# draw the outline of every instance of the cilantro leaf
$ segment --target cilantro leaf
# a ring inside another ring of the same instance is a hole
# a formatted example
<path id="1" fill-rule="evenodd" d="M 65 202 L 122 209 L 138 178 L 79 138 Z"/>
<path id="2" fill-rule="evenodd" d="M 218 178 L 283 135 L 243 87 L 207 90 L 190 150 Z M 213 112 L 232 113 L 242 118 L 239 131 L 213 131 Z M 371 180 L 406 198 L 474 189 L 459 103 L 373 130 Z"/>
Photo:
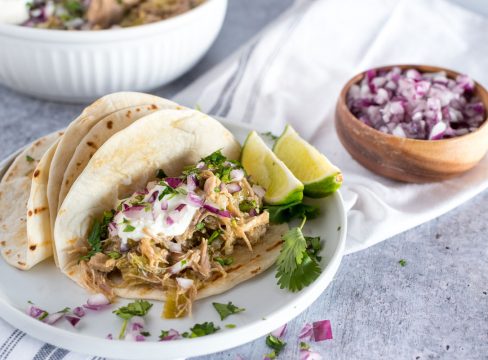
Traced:
<path id="1" fill-rule="evenodd" d="M 227 266 L 232 264 L 234 260 L 233 257 L 223 258 L 217 257 L 213 259 L 218 263 L 223 266 Z"/>
<path id="2" fill-rule="evenodd" d="M 308 350 L 310 349 L 310 345 L 305 342 L 300 342 L 300 350 Z"/>
<path id="3" fill-rule="evenodd" d="M 246 200 L 248 199 L 241 201 L 239 204 L 239 210 L 247 213 L 253 209 L 257 208 L 258 207 L 256 201 L 254 200 Z"/>
<path id="4" fill-rule="evenodd" d="M 124 320 L 121 330 L 119 334 L 119 339 L 123 339 L 125 335 L 125 331 L 129 320 L 135 316 L 145 316 L 151 308 L 154 305 L 145 300 L 136 300 L 136 301 L 128 304 L 113 311 L 117 316 Z"/>
<path id="5" fill-rule="evenodd" d="M 232 329 L 238 327 L 234 324 L 226 324 L 225 327 L 229 329 Z"/>
<path id="6" fill-rule="evenodd" d="M 223 320 L 229 316 L 233 314 L 237 314 L 237 313 L 245 311 L 245 309 L 244 308 L 240 308 L 236 306 L 230 302 L 227 304 L 218 303 L 214 302 L 215 303 L 211 303 L 219 314 L 222 321 Z"/>
<path id="7" fill-rule="evenodd" d="M 167 176 L 163 170 L 162 169 L 158 169 L 157 173 L 156 174 L 156 178 L 160 179 L 164 179 L 166 176 L 167 178 Z"/>
<path id="8" fill-rule="evenodd" d="M 208 240 L 208 244 L 210 245 L 214 240 L 220 236 L 222 232 L 221 231 L 220 229 L 214 231 L 213 232 Z"/>
<path id="9" fill-rule="evenodd" d="M 116 251 L 110 251 L 110 252 L 106 254 L 109 257 L 116 260 L 120 258 L 123 255 L 120 252 Z"/>
<path id="10" fill-rule="evenodd" d="M 133 232 L 135 229 L 135 227 L 129 224 L 127 224 L 123 230 L 123 232 Z"/>
<path id="11" fill-rule="evenodd" d="M 264 359 L 276 359 L 277 356 L 276 351 L 272 350 L 274 351 L 272 351 L 269 353 L 264 355 Z"/>
<path id="12" fill-rule="evenodd" d="M 190 329 L 191 333 L 187 332 L 186 332 L 181 335 L 186 338 L 193 338 L 200 337 L 212 334 L 220 330 L 220 327 L 215 327 L 214 323 L 212 322 L 205 322 L 201 324 L 196 324 Z"/>
<path id="13" fill-rule="evenodd" d="M 404 259 L 400 259 L 399 262 L 400 266 L 404 267 L 405 265 L 406 267 L 407 261 Z"/>
<path id="14" fill-rule="evenodd" d="M 196 229 L 199 231 L 203 230 L 205 227 L 205 223 L 203 222 L 199 222 L 198 224 L 197 222 Z"/>
<path id="15" fill-rule="evenodd" d="M 320 211 L 318 207 L 313 205 L 308 205 L 298 201 L 289 204 L 281 205 L 265 205 L 265 209 L 269 212 L 270 216 L 270 222 L 275 223 L 280 223 L 289 222 L 296 218 L 301 218 L 306 217 L 309 219 L 315 218 L 319 215 Z"/>
<path id="16" fill-rule="evenodd" d="M 276 276 L 279 285 L 281 289 L 285 288 L 293 292 L 299 291 L 313 282 L 321 274 L 321 269 L 316 259 L 316 255 L 310 256 L 307 250 L 307 242 L 300 227 L 293 228 L 283 235 L 284 243 L 277 261 L 278 268 Z"/>
<path id="17" fill-rule="evenodd" d="M 28 155 L 26 155 L 26 160 L 29 164 L 30 163 L 34 161 L 35 161 L 35 159 Z"/>
<path id="18" fill-rule="evenodd" d="M 321 240 L 320 237 L 311 237 L 305 236 L 305 238 L 307 245 L 307 252 L 310 257 L 317 262 L 320 262 L 322 257 L 319 254 L 322 248 Z"/>
<path id="19" fill-rule="evenodd" d="M 266 345 L 273 349 L 275 353 L 277 356 L 286 345 L 286 342 L 285 342 L 279 338 L 274 336 L 270 334 L 266 338 Z"/>

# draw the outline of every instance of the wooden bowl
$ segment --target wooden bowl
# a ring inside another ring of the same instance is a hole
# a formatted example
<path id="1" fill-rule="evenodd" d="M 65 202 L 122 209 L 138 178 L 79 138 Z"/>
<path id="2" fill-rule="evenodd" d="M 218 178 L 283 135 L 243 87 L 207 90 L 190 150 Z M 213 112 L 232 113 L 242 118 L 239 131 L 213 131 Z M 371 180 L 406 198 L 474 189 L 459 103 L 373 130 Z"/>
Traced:
<path id="1" fill-rule="evenodd" d="M 484 157 L 488 150 L 488 123 L 487 119 L 476 131 L 458 137 L 440 140 L 422 140 L 403 138 L 381 132 L 363 123 L 352 114 L 346 105 L 346 98 L 351 86 L 361 81 L 366 73 L 361 73 L 352 78 L 341 91 L 336 108 L 335 120 L 336 130 L 343 145 L 354 159 L 370 170 L 377 174 L 393 179 L 406 182 L 421 183 L 440 181 L 454 177 L 472 168 Z M 449 77 L 454 77 L 460 74 L 454 71 L 434 66 L 404 65 L 399 65 L 400 69 L 414 68 L 421 72 L 432 72 L 445 71 Z M 475 93 L 485 106 L 488 112 L 488 92 L 479 84 L 475 82 Z M 384 66 L 377 70 L 389 70 L 395 66 Z"/>

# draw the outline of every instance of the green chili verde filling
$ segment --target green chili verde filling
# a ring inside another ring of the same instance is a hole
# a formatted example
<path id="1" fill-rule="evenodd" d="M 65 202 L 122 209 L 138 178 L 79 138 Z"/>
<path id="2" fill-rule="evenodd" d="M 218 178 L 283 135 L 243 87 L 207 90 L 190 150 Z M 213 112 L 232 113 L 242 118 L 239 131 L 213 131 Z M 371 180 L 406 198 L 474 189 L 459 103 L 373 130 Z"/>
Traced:
<path id="1" fill-rule="evenodd" d="M 93 291 L 102 292 L 110 298 L 114 298 L 113 288 L 149 288 L 165 291 L 166 297 L 164 316 L 168 318 L 182 317 L 191 313 L 192 304 L 200 288 L 216 277 L 226 276 L 226 269 L 233 261 L 232 255 L 236 246 L 246 246 L 252 251 L 252 245 L 258 242 L 269 226 L 269 213 L 262 209 L 262 188 L 252 184 L 239 163 L 227 159 L 218 151 L 203 159 L 196 165 L 186 169 L 180 177 L 167 177 L 162 171 L 158 172 L 159 178 L 149 183 L 145 189 L 119 201 L 115 209 L 107 210 L 99 221 L 95 222 L 88 238 L 89 248 L 84 250 L 79 262 L 83 283 Z"/>

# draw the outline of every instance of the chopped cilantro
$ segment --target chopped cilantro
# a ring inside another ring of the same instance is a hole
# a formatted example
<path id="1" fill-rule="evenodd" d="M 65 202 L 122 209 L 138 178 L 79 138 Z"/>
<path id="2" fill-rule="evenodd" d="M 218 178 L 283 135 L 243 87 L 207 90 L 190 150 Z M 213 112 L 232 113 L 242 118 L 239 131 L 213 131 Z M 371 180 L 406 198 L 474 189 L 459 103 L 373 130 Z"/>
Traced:
<path id="1" fill-rule="evenodd" d="M 276 276 L 281 289 L 286 288 L 293 292 L 299 291 L 313 282 L 321 274 L 321 269 L 315 258 L 310 256 L 307 250 L 307 242 L 302 232 L 302 228 L 307 218 L 304 218 L 300 227 L 293 228 L 283 235 L 284 243 L 277 261 L 278 270 Z"/>
<path id="2" fill-rule="evenodd" d="M 253 209 L 257 208 L 258 207 L 256 201 L 254 200 L 244 200 L 239 203 L 239 210 L 247 213 Z"/>
<path id="3" fill-rule="evenodd" d="M 205 223 L 203 222 L 198 222 L 200 223 L 197 223 L 196 228 L 199 232 L 200 231 L 205 228 Z"/>
<path id="4" fill-rule="evenodd" d="M 274 135 L 272 132 L 268 131 L 268 132 L 261 133 L 261 135 L 262 135 L 269 138 L 274 141 L 278 139 L 278 136 Z"/>
<path id="5" fill-rule="evenodd" d="M 161 335 L 160 333 L 159 337 L 161 340 L 168 336 L 169 334 L 169 330 L 161 330 Z"/>
<path id="6" fill-rule="evenodd" d="M 311 237 L 305 236 L 305 238 L 307 245 L 307 252 L 310 257 L 317 262 L 320 262 L 322 257 L 319 254 L 322 248 L 321 240 L 320 237 Z"/>
<path id="7" fill-rule="evenodd" d="M 277 356 L 276 351 L 273 350 L 273 351 L 269 353 L 264 355 L 264 358 L 267 359 L 276 359 Z"/>
<path id="8" fill-rule="evenodd" d="M 218 186 L 214 188 L 214 192 L 219 193 L 220 193 L 221 190 L 219 186 Z"/>
<path id="9" fill-rule="evenodd" d="M 308 350 L 310 349 L 310 345 L 304 342 L 300 342 L 300 350 Z"/>
<path id="10" fill-rule="evenodd" d="M 220 327 L 215 327 L 214 323 L 212 322 L 205 322 L 201 324 L 196 324 L 189 330 L 192 332 L 185 332 L 181 335 L 186 338 L 193 338 L 200 337 L 212 334 L 220 330 Z"/>
<path id="11" fill-rule="evenodd" d="M 145 316 L 151 308 L 152 304 L 145 300 L 136 300 L 136 301 L 128 304 L 113 311 L 113 313 L 124 320 L 121 330 L 119 334 L 119 340 L 124 338 L 128 320 L 135 316 Z"/>
<path id="12" fill-rule="evenodd" d="M 147 337 L 151 336 L 150 332 L 146 331 L 141 331 L 140 334 L 145 337 Z"/>
<path id="13" fill-rule="evenodd" d="M 231 265 L 233 263 L 234 259 L 231 257 L 225 258 L 217 257 L 213 259 L 220 264 L 220 265 L 225 266 Z"/>
<path id="14" fill-rule="evenodd" d="M 405 265 L 406 267 L 407 261 L 404 259 L 400 259 L 399 262 L 400 266 L 404 267 Z"/>
<path id="15" fill-rule="evenodd" d="M 129 224 L 127 224 L 125 228 L 124 227 L 123 232 L 131 232 L 135 230 L 135 227 Z"/>
<path id="16" fill-rule="evenodd" d="M 214 230 L 209 239 L 208 238 L 208 243 L 209 245 L 217 238 L 221 235 L 221 231 L 219 228 L 218 230 Z"/>
<path id="17" fill-rule="evenodd" d="M 156 176 L 156 178 L 161 179 L 166 178 L 164 177 L 168 177 L 167 176 L 163 170 L 162 169 L 158 169 Z"/>
<path id="18" fill-rule="evenodd" d="M 225 327 L 231 329 L 238 327 L 234 324 L 226 324 Z"/>
<path id="19" fill-rule="evenodd" d="M 280 223 L 289 222 L 296 218 L 301 218 L 306 217 L 310 219 L 316 218 L 319 214 L 320 210 L 317 206 L 309 205 L 303 203 L 299 201 L 288 204 L 282 205 L 266 205 L 265 208 L 270 214 L 270 222 L 275 223 Z"/>
<path id="20" fill-rule="evenodd" d="M 245 311 L 245 309 L 244 308 L 240 308 L 236 306 L 230 302 L 227 304 L 218 303 L 214 302 L 215 303 L 211 303 L 219 314 L 222 321 L 223 320 L 229 316 L 233 314 L 237 314 L 237 313 Z"/>
<path id="21" fill-rule="evenodd" d="M 110 251 L 110 252 L 106 254 L 109 257 L 113 259 L 118 259 L 123 255 L 117 251 Z"/>
<path id="22" fill-rule="evenodd" d="M 285 342 L 279 338 L 274 336 L 270 334 L 266 338 L 266 345 L 267 345 L 274 350 L 274 351 L 277 356 L 286 345 L 286 342 Z"/>
<path id="23" fill-rule="evenodd" d="M 30 163 L 34 161 L 35 161 L 35 159 L 28 155 L 26 155 L 26 161 Z"/>
<path id="24" fill-rule="evenodd" d="M 87 240 L 91 248 L 89 252 L 84 256 L 81 257 L 80 260 L 89 260 L 96 253 L 100 252 L 102 251 L 101 244 L 101 223 L 97 220 L 95 220 L 92 230 Z"/>

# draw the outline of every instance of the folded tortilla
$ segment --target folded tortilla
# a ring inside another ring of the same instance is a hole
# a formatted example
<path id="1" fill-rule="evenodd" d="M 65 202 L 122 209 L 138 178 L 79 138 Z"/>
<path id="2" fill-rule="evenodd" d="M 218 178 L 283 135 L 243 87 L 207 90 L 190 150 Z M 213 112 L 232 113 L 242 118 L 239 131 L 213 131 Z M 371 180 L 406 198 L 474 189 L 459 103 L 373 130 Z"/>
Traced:
<path id="1" fill-rule="evenodd" d="M 89 247 L 87 241 L 88 235 L 95 220 L 100 218 L 105 210 L 115 208 L 119 200 L 146 186 L 148 182 L 155 179 L 157 171 L 161 169 L 169 176 L 179 176 L 186 166 L 194 165 L 202 158 L 220 149 L 227 158 L 237 160 L 240 154 L 240 146 L 231 133 L 216 120 L 200 112 L 187 109 L 175 110 L 168 109 L 155 112 L 136 121 L 107 139 L 93 155 L 68 192 L 60 208 L 55 222 L 54 233 L 55 246 L 61 271 L 83 286 L 82 276 L 79 265 L 80 249 Z M 241 282 L 253 277 L 270 267 L 277 259 L 281 246 L 281 235 L 286 229 L 287 225 L 270 228 L 251 253 L 247 247 L 236 247 L 233 265 L 225 278 L 214 275 L 199 292 L 198 298 L 213 295 L 227 290 Z M 147 286 L 137 287 L 114 289 L 115 294 L 122 297 L 164 300 L 165 293 Z"/>
<path id="2" fill-rule="evenodd" d="M 62 133 L 56 132 L 39 139 L 26 147 L 14 161 L 5 174 L 0 184 L 0 244 L 2 256 L 11 265 L 23 270 L 27 270 L 52 255 L 51 230 L 49 224 L 49 210 L 47 196 L 47 183 L 51 161 Z"/>

